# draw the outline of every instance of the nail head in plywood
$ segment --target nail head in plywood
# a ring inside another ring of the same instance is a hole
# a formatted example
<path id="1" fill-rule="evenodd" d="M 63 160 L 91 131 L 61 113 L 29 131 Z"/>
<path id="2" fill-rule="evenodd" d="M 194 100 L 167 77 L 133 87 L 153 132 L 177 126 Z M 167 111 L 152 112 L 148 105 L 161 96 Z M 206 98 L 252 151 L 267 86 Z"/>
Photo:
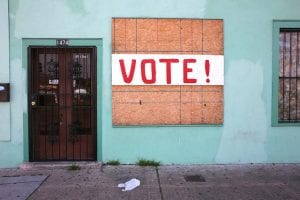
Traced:
<path id="1" fill-rule="evenodd" d="M 223 122 L 223 103 L 204 103 L 203 106 L 204 119 L 203 123 L 210 124 L 222 124 Z"/>
<path id="2" fill-rule="evenodd" d="M 184 51 L 188 51 L 192 52 L 193 50 L 193 25 L 193 20 L 189 19 L 183 19 L 185 20 L 181 20 L 181 50 Z"/>
<path id="3" fill-rule="evenodd" d="M 152 124 L 161 125 L 170 125 L 179 124 L 179 103 L 172 103 L 166 104 L 162 106 L 158 104 L 153 104 L 147 103 L 142 105 L 138 104 L 133 104 L 129 106 L 126 104 L 113 104 L 113 124 L 116 125 L 154 125 Z"/>

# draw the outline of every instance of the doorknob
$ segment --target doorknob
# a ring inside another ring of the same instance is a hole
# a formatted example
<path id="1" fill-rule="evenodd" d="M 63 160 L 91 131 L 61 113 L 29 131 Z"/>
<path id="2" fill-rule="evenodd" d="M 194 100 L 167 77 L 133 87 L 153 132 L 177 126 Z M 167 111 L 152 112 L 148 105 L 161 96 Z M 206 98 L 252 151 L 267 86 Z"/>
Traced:
<path id="1" fill-rule="evenodd" d="M 37 106 L 37 102 L 38 98 L 37 95 L 33 94 L 31 97 L 31 106 L 34 106 L 32 107 Z"/>

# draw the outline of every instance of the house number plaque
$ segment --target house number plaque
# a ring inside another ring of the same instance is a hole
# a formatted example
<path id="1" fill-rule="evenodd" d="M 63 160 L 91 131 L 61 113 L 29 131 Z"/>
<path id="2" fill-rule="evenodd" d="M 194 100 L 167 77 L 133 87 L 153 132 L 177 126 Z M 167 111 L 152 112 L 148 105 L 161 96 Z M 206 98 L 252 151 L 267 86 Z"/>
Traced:
<path id="1" fill-rule="evenodd" d="M 57 39 L 56 41 L 56 45 L 61 47 L 68 46 L 69 46 L 69 40 L 67 39 Z"/>

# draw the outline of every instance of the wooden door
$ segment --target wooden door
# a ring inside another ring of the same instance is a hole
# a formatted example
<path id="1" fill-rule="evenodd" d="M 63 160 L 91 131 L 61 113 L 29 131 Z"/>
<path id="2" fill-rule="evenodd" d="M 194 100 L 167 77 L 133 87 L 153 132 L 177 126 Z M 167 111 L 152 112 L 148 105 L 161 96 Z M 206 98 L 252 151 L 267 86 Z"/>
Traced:
<path id="1" fill-rule="evenodd" d="M 67 48 L 45 47 L 29 47 L 29 111 L 30 161 L 54 161 L 77 160 L 96 160 L 96 68 L 96 49 L 93 47 Z"/>

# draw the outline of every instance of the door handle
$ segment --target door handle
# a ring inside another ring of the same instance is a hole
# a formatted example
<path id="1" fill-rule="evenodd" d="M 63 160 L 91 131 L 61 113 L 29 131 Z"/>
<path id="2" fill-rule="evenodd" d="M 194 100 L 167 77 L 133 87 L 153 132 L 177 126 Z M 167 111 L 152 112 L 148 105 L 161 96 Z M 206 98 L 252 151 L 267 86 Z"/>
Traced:
<path id="1" fill-rule="evenodd" d="M 31 97 L 31 106 L 33 107 L 37 106 L 38 98 L 36 94 L 33 94 Z"/>

